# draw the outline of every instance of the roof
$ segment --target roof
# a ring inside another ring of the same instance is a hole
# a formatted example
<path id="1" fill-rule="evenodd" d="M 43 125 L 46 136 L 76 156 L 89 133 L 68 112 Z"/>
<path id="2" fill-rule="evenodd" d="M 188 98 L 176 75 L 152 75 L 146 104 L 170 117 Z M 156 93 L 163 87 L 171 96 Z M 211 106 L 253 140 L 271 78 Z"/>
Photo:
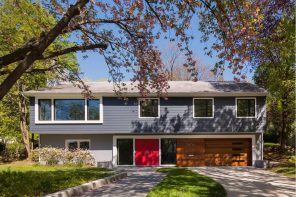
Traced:
<path id="1" fill-rule="evenodd" d="M 229 81 L 221 82 L 199 81 L 195 82 L 191 81 L 168 81 L 170 87 L 167 91 L 169 96 L 192 96 L 196 95 L 213 96 L 267 96 L 267 91 L 254 84 L 246 82 L 239 82 Z M 62 83 L 54 87 L 44 88 L 35 90 L 31 90 L 23 93 L 28 96 L 33 96 L 55 94 L 81 94 L 82 90 L 78 87 L 74 87 L 72 83 Z M 96 94 L 100 94 L 106 96 L 115 96 L 113 82 L 103 81 L 97 82 L 85 82 L 89 87 L 92 93 Z M 135 85 L 130 82 L 123 82 L 126 83 L 127 91 L 123 92 L 128 95 L 133 96 L 139 95 L 139 92 Z M 153 95 L 153 93 L 150 94 Z"/>

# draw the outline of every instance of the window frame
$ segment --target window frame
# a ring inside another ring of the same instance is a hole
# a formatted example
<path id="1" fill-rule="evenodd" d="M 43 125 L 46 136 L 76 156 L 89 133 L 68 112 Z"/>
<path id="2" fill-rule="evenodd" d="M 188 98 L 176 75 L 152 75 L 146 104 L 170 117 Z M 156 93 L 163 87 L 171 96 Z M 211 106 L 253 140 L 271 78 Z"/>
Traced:
<path id="1" fill-rule="evenodd" d="M 89 149 L 86 150 L 91 150 L 91 140 L 89 139 L 66 139 L 65 142 L 65 148 L 68 149 L 68 143 L 71 142 L 77 142 L 78 147 L 76 148 L 80 149 L 80 144 L 81 142 L 85 142 L 85 141 L 89 142 Z"/>
<path id="2" fill-rule="evenodd" d="M 96 99 L 101 101 L 99 106 L 100 108 L 99 115 L 100 119 L 98 120 L 87 120 L 87 113 L 88 109 L 87 102 L 88 99 L 81 96 L 75 95 L 66 95 L 68 96 L 60 95 L 56 95 L 51 97 L 47 96 L 43 96 L 35 97 L 35 124 L 84 124 L 94 124 L 103 123 L 103 97 L 101 96 L 96 96 L 96 95 L 91 99 L 94 100 Z M 54 101 L 56 99 L 80 99 L 84 100 L 84 112 L 85 110 L 84 117 L 85 115 L 84 120 L 55 120 L 55 116 Z M 47 120 L 43 121 L 44 120 L 39 120 L 39 100 L 44 100 L 42 99 L 47 99 L 51 100 L 51 120 Z"/>
<path id="3" fill-rule="evenodd" d="M 138 118 L 143 119 L 147 119 L 145 118 L 149 119 L 156 118 L 160 118 L 160 98 L 150 97 L 152 98 L 138 98 Z M 140 101 L 147 100 L 149 99 L 154 99 L 156 100 L 157 98 L 158 102 L 158 116 L 156 117 L 142 117 L 141 114 L 141 108 Z"/>
<path id="4" fill-rule="evenodd" d="M 236 118 L 256 118 L 257 116 L 257 104 L 256 97 L 236 97 L 235 100 L 235 114 Z M 238 113 L 238 102 L 236 101 L 240 100 L 244 100 L 245 99 L 251 99 L 255 101 L 254 105 L 255 109 L 254 109 L 255 111 L 254 116 L 238 116 L 237 111 Z"/>
<path id="5" fill-rule="evenodd" d="M 212 97 L 206 97 L 208 98 L 204 97 L 195 97 L 197 98 L 193 98 L 193 104 L 192 102 L 193 109 L 192 107 L 193 111 L 192 110 L 193 114 L 193 118 L 200 119 L 209 119 L 214 118 L 215 106 L 215 99 Z M 196 100 L 212 100 L 212 116 L 210 117 L 199 117 L 195 116 L 195 105 L 194 101 Z"/>

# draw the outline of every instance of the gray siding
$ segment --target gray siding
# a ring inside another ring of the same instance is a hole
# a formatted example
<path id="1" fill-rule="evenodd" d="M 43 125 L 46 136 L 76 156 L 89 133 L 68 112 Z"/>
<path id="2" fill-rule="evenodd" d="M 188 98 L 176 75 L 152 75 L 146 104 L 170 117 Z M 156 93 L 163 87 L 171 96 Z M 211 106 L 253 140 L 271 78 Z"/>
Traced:
<path id="1" fill-rule="evenodd" d="M 103 162 L 112 161 L 112 157 L 113 139 L 112 135 L 97 135 L 93 134 L 75 135 L 59 135 L 44 134 L 40 135 L 40 146 L 43 147 L 49 146 L 59 148 L 65 148 L 65 143 L 66 139 L 70 140 L 77 139 L 89 139 L 90 141 L 90 151 L 93 155 L 97 163 L 98 162 Z"/>
<path id="2" fill-rule="evenodd" d="M 186 133 L 211 132 L 260 132 L 264 131 L 266 119 L 265 104 L 265 97 L 256 97 L 257 118 L 235 118 L 235 97 L 215 97 L 214 100 L 215 107 L 214 118 L 198 118 L 200 119 L 193 118 L 192 106 L 193 100 L 192 98 L 168 98 L 168 100 L 160 99 L 160 118 L 146 119 L 138 117 L 138 103 L 137 98 L 129 98 L 128 102 L 112 97 L 103 97 L 103 124 L 34 124 L 35 117 L 34 98 L 31 98 L 30 117 L 30 127 L 31 131 L 38 133 L 63 134 L 92 134 L 98 134 L 115 133 L 119 134 L 130 133 Z"/>

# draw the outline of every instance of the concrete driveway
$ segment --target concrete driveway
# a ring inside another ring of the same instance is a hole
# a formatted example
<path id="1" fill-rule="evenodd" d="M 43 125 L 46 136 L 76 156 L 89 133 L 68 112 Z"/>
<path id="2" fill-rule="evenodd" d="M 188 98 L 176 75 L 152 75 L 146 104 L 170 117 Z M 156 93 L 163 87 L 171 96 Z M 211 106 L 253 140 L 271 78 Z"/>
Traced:
<path id="1" fill-rule="evenodd" d="M 270 172 L 266 170 L 249 167 L 200 167 L 196 168 L 192 168 L 192 170 L 210 177 L 214 179 L 222 184 L 226 190 L 229 197 L 261 196 L 288 197 L 296 197 L 296 189 L 295 180 Z"/>
<path id="2" fill-rule="evenodd" d="M 81 195 L 81 197 L 93 197 L 97 196 L 104 197 L 145 197 L 153 187 L 159 183 L 167 174 L 155 172 L 156 168 L 144 167 L 127 167 L 117 170 L 122 170 L 127 172 L 127 177 L 116 182 L 102 187 L 85 193 L 84 195 Z"/>

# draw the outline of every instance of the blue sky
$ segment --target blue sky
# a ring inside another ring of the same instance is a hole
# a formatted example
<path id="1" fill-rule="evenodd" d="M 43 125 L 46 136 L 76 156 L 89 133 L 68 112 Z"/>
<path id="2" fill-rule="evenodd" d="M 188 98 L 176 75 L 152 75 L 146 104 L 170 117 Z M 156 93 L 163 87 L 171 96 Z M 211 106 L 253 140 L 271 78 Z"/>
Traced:
<path id="1" fill-rule="evenodd" d="M 83 53 L 77 53 L 78 62 L 81 70 L 84 74 L 84 79 L 93 80 L 91 81 L 98 80 L 105 80 L 109 79 L 108 68 L 105 61 L 103 57 L 97 53 L 93 52 L 87 52 Z M 204 51 L 204 47 L 207 45 L 208 49 L 215 40 L 213 38 L 208 41 L 208 43 L 204 43 L 200 42 L 201 35 L 202 35 L 200 31 L 198 31 L 198 23 L 195 19 L 192 26 L 191 31 L 194 37 L 194 39 L 191 44 L 191 48 L 194 54 L 203 64 L 213 67 L 217 60 L 216 56 L 211 57 L 207 56 Z M 159 39 L 157 46 L 162 50 L 166 47 L 161 46 L 168 46 L 169 42 L 163 39 Z M 226 70 L 224 73 L 224 80 L 233 80 L 233 76 L 230 70 Z M 248 80 L 252 80 L 252 73 L 247 73 Z M 126 76 L 126 81 L 131 77 L 130 74 L 124 73 Z M 84 54 L 88 56 L 88 58 L 83 58 Z"/>

